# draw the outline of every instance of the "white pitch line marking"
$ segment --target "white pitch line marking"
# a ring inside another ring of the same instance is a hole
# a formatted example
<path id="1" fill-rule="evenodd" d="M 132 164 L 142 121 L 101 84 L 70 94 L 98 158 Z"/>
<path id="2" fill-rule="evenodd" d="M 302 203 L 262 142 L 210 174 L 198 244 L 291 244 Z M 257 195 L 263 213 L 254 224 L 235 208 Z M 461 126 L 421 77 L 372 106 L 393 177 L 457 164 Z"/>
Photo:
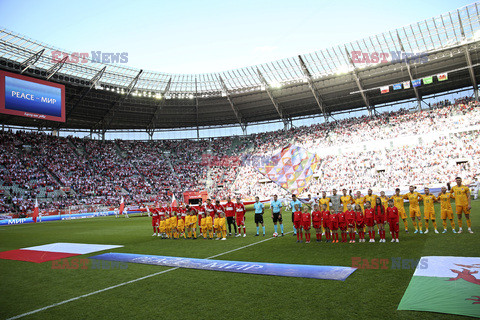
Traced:
<path id="1" fill-rule="evenodd" d="M 179 269 L 178 266 L 170 269 L 165 270 L 145 276 L 122 283 L 115 285 L 102 289 L 89 293 L 85 294 L 69 299 L 60 302 L 25 313 L 6 319 L 11 320 L 17 319 L 33 314 L 55 307 L 93 295 L 100 293 L 126 285 L 132 283 L 146 279 L 162 274 Z M 210 259 L 214 258 L 233 252 L 255 245 L 274 239 L 273 237 L 271 238 L 263 239 L 263 240 L 249 244 L 245 246 L 227 251 L 216 255 L 211 256 L 204 259 Z M 286 235 L 293 232 L 293 231 L 284 234 Z"/>

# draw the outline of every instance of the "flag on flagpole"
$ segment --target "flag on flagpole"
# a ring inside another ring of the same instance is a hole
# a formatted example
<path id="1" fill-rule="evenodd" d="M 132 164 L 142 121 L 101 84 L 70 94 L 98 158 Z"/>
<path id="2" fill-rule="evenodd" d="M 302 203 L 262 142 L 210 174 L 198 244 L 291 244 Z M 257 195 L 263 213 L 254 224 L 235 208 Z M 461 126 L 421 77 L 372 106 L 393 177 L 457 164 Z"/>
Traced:
<path id="1" fill-rule="evenodd" d="M 422 79 L 424 85 L 433 83 L 433 77 L 431 76 L 427 77 L 426 77 Z"/>
<path id="2" fill-rule="evenodd" d="M 39 210 L 38 201 L 36 198 L 35 206 L 32 216 L 34 223 L 38 222 L 37 221 L 37 218 L 39 214 Z"/>
<path id="3" fill-rule="evenodd" d="M 119 209 L 119 214 L 122 215 L 124 210 L 124 200 L 123 196 L 122 196 Z"/>
<path id="4" fill-rule="evenodd" d="M 414 79 L 416 80 L 412 80 L 412 83 L 413 87 L 419 87 L 421 84 L 421 79 Z"/>
<path id="5" fill-rule="evenodd" d="M 437 77 L 438 81 L 443 81 L 448 80 L 448 73 L 440 73 L 442 74 L 438 74 Z"/>
<path id="6" fill-rule="evenodd" d="M 397 83 L 399 84 L 394 84 L 393 86 L 393 90 L 398 90 L 402 89 L 402 83 Z"/>
<path id="7" fill-rule="evenodd" d="M 384 87 L 380 87 L 381 93 L 381 94 L 388 93 L 389 91 L 389 86 L 382 86 Z"/>
<path id="8" fill-rule="evenodd" d="M 177 201 L 174 194 L 172 194 L 172 198 L 171 207 L 177 207 L 178 205 Z"/>
<path id="9" fill-rule="evenodd" d="M 409 89 L 410 87 L 410 81 L 406 81 L 401 84 L 403 84 L 403 88 L 405 89 Z"/>

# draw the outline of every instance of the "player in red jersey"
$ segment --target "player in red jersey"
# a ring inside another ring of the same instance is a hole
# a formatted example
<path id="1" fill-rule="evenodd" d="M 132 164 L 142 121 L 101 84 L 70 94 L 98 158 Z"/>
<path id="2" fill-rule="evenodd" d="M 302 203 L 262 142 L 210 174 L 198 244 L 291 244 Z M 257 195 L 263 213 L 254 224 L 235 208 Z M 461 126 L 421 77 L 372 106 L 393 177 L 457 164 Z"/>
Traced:
<path id="1" fill-rule="evenodd" d="M 331 230 L 332 236 L 332 243 L 337 243 L 339 242 L 338 237 L 338 231 L 339 225 L 338 214 L 332 213 L 331 213 L 329 217 L 330 219 L 329 229 Z"/>
<path id="2" fill-rule="evenodd" d="M 359 235 L 359 242 L 365 242 L 365 241 L 364 234 L 365 236 L 364 229 L 365 225 L 364 214 L 362 211 L 361 205 L 357 204 L 356 206 L 355 204 L 355 218 L 356 228 Z"/>
<path id="3" fill-rule="evenodd" d="M 330 212 L 328 209 L 327 204 L 322 204 L 322 224 L 326 238 L 326 242 L 331 242 L 330 223 Z"/>
<path id="4" fill-rule="evenodd" d="M 295 229 L 296 227 L 297 233 L 297 242 L 301 242 L 303 239 L 303 237 L 301 229 L 302 217 L 302 213 L 298 204 L 295 204 L 293 216 L 293 221 Z"/>
<path id="5" fill-rule="evenodd" d="M 160 236 L 159 227 L 159 213 L 158 209 L 154 208 L 152 210 L 152 224 L 153 230 L 154 232 L 152 236 Z"/>
<path id="6" fill-rule="evenodd" d="M 238 197 L 237 196 L 235 205 L 236 219 L 236 223 L 238 227 L 238 232 L 237 237 L 241 236 L 241 231 L 243 226 L 243 237 L 246 237 L 245 218 L 245 207 L 241 201 L 240 197 Z"/>
<path id="7" fill-rule="evenodd" d="M 232 235 L 231 230 L 233 224 L 235 236 L 237 236 L 237 226 L 235 222 L 235 206 L 233 202 L 231 200 L 230 196 L 227 197 L 227 202 L 224 206 L 225 214 L 225 216 L 227 220 L 229 235 L 230 236 Z"/>
<path id="8" fill-rule="evenodd" d="M 223 213 L 223 218 L 225 215 L 224 207 L 220 204 L 220 200 L 216 200 L 215 203 L 214 207 L 215 209 L 214 228 L 214 235 L 217 232 L 215 226 L 215 219 L 219 219 L 221 218 L 221 214 Z M 221 235 L 221 230 L 220 233 Z M 221 220 L 217 220 L 219 221 Z M 218 226 L 218 223 L 217 224 Z"/>
<path id="9" fill-rule="evenodd" d="M 347 210 L 345 213 L 345 218 L 347 225 L 348 231 L 350 238 L 349 244 L 350 243 L 355 243 L 355 226 L 356 216 L 355 212 L 352 208 L 352 205 L 350 204 L 347 205 Z"/>
<path id="10" fill-rule="evenodd" d="M 339 212 L 337 215 L 338 222 L 339 228 L 341 231 L 341 242 L 347 242 L 347 222 L 345 216 L 345 212 Z"/>
<path id="11" fill-rule="evenodd" d="M 366 201 L 365 204 L 365 208 L 364 213 L 365 223 L 368 229 L 369 237 L 369 242 L 375 242 L 375 233 L 374 229 L 375 223 L 375 214 L 374 209 L 371 208 L 371 204 L 370 201 Z"/>
<path id="12" fill-rule="evenodd" d="M 321 230 L 322 224 L 322 213 L 319 208 L 319 205 L 317 204 L 314 205 L 314 210 L 312 213 L 312 218 L 313 228 L 315 229 L 316 235 L 316 240 L 317 242 L 321 242 L 322 232 L 322 228 Z"/>
<path id="13" fill-rule="evenodd" d="M 305 233 L 305 237 L 306 243 L 310 243 L 310 237 L 311 219 L 311 215 L 308 207 L 306 206 L 304 206 L 302 216 L 302 229 L 303 229 Z"/>
<path id="14" fill-rule="evenodd" d="M 181 217 L 184 221 L 185 222 L 187 214 L 187 210 L 185 204 L 183 203 L 181 203 L 180 207 L 178 209 L 178 214 L 179 212 Z"/>
<path id="15" fill-rule="evenodd" d="M 388 221 L 392 238 L 391 242 L 399 242 L 398 236 L 399 234 L 399 213 L 398 209 L 394 206 L 394 201 L 395 200 L 391 199 L 388 202 L 388 206 L 386 210 L 387 221 Z"/>
<path id="16" fill-rule="evenodd" d="M 206 214 L 209 215 L 212 219 L 212 224 L 213 224 L 216 214 L 216 210 L 214 205 L 211 203 L 211 199 L 207 199 L 206 206 L 205 205 Z M 216 233 L 215 228 L 213 228 L 213 232 L 214 234 Z"/>
<path id="17" fill-rule="evenodd" d="M 216 211 L 215 209 L 215 206 L 211 203 L 211 199 L 207 199 L 205 208 L 206 212 L 207 215 L 211 215 L 209 216 L 212 217 L 212 221 L 215 217 Z"/>
<path id="18" fill-rule="evenodd" d="M 380 237 L 380 241 L 378 242 L 386 242 L 385 239 L 385 219 L 386 221 L 385 209 L 380 198 L 377 198 L 374 210 L 375 212 L 375 222 L 377 225 L 379 232 Z"/>

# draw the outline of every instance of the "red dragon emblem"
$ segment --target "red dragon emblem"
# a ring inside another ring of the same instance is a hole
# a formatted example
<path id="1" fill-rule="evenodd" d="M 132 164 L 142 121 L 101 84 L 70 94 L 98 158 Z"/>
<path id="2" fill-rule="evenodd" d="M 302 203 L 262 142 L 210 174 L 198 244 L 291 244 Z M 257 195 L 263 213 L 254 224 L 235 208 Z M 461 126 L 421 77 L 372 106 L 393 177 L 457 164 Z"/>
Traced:
<path id="1" fill-rule="evenodd" d="M 455 281 L 461 279 L 474 284 L 480 285 L 480 279 L 478 279 L 473 275 L 478 273 L 478 271 L 472 271 L 464 268 L 480 268 L 480 264 L 466 265 L 458 264 L 454 264 L 461 267 L 462 267 L 462 271 L 454 270 L 455 269 L 450 269 L 450 270 L 458 275 L 454 278 L 451 278 L 447 281 Z M 471 304 L 480 304 L 480 296 L 473 296 L 470 298 L 465 299 L 475 301 Z"/>

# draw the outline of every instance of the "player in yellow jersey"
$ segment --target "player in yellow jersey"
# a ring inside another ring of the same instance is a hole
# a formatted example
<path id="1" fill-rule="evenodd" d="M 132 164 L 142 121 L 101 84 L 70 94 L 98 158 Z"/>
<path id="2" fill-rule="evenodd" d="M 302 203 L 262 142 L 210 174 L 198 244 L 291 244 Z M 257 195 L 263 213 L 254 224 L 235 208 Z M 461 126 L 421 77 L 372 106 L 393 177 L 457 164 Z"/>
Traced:
<path id="1" fill-rule="evenodd" d="M 224 212 L 220 212 L 218 217 L 214 220 L 217 221 L 218 219 L 218 227 L 216 228 L 217 234 L 217 239 L 224 240 L 226 240 L 226 230 L 227 232 L 226 225 L 226 221 L 225 214 Z"/>
<path id="2" fill-rule="evenodd" d="M 434 194 L 430 194 L 430 191 L 428 187 L 424 187 L 424 195 L 421 195 L 422 201 L 423 199 L 424 209 L 425 229 L 425 234 L 429 232 L 429 220 L 432 220 L 433 228 L 434 226 L 434 231 L 435 233 L 439 233 L 437 229 L 436 219 L 436 215 L 435 211 L 434 204 L 437 200 L 437 199 Z"/>
<path id="3" fill-rule="evenodd" d="M 340 197 L 340 200 L 343 206 L 343 212 L 345 212 L 349 209 L 347 209 L 348 204 L 352 204 L 354 203 L 353 198 L 351 195 L 352 191 L 350 189 L 350 194 L 347 195 L 347 191 L 348 190 L 344 189 L 341 191 L 343 192 L 343 196 Z"/>
<path id="4" fill-rule="evenodd" d="M 196 239 L 197 237 L 196 233 L 197 227 L 197 220 L 198 218 L 196 214 L 196 210 L 188 205 L 187 206 L 187 217 L 191 217 L 189 218 L 188 231 L 188 238 Z"/>
<path id="5" fill-rule="evenodd" d="M 377 195 L 373 194 L 373 193 L 372 189 L 368 189 L 367 194 L 364 198 L 366 204 L 367 201 L 371 203 L 371 204 L 375 204 L 376 202 Z"/>
<path id="6" fill-rule="evenodd" d="M 178 239 L 177 222 L 178 222 L 176 214 L 172 211 L 170 219 L 170 223 L 172 236 L 172 239 Z"/>
<path id="7" fill-rule="evenodd" d="M 471 223 L 470 216 L 471 206 L 470 189 L 466 186 L 462 184 L 462 180 L 459 176 L 456 179 L 456 186 L 451 187 L 451 197 L 455 199 L 456 212 L 458 219 L 459 230 L 458 233 L 462 233 L 462 213 L 464 214 L 467 222 L 468 232 L 473 233 L 471 229 Z M 450 188 L 450 184 L 446 185 Z"/>
<path id="8" fill-rule="evenodd" d="M 191 232 L 190 228 L 191 222 L 190 223 L 191 217 L 191 216 L 187 208 L 186 208 L 185 225 L 185 227 L 184 238 L 189 239 L 191 238 Z"/>
<path id="9" fill-rule="evenodd" d="M 447 192 L 447 188 L 442 186 L 441 191 L 437 197 L 437 198 L 440 202 L 441 206 L 441 218 L 443 222 L 443 225 L 444 229 L 442 233 L 446 233 L 447 231 L 447 223 L 446 219 L 449 218 L 453 233 L 456 233 L 455 228 L 455 224 L 453 218 L 453 212 L 451 204 L 451 194 Z"/>
<path id="10" fill-rule="evenodd" d="M 416 193 L 415 188 L 414 186 L 410 186 L 409 188 L 409 192 L 403 196 L 403 198 L 408 200 L 409 202 L 409 209 L 410 217 L 412 220 L 413 225 L 415 229 L 415 233 L 419 233 L 417 232 L 423 233 L 422 229 L 421 214 L 419 206 L 419 199 L 421 199 L 421 195 L 417 192 Z M 417 218 L 418 222 L 418 226 L 417 227 L 417 222 L 415 218 Z"/>
<path id="11" fill-rule="evenodd" d="M 326 196 L 326 192 L 324 190 L 322 193 L 322 198 L 319 199 L 319 204 L 323 209 L 323 205 L 326 205 L 326 211 L 329 211 L 330 209 L 330 204 L 331 200 L 330 198 Z"/>
<path id="12" fill-rule="evenodd" d="M 397 188 L 395 189 L 395 193 L 390 199 L 394 200 L 394 205 L 398 210 L 400 218 L 404 221 L 405 232 L 409 233 L 408 228 L 408 224 L 407 217 L 404 206 L 404 199 L 402 195 L 400 194 L 400 190 L 401 189 Z"/>
<path id="13" fill-rule="evenodd" d="M 322 209 L 324 204 L 326 207 L 326 211 L 328 211 L 330 210 L 330 206 L 331 198 L 327 197 L 326 192 L 327 191 L 323 191 L 322 194 L 322 198 L 319 199 L 319 204 Z M 326 234 L 325 233 L 325 229 L 322 223 L 322 235 Z"/>
<path id="14" fill-rule="evenodd" d="M 381 191 L 380 193 L 380 197 L 382 205 L 383 205 L 385 209 L 386 208 L 388 207 L 388 202 L 389 198 L 387 197 L 386 196 L 384 191 Z"/>
<path id="15" fill-rule="evenodd" d="M 362 196 L 360 191 L 357 191 L 354 197 L 354 199 L 355 205 L 359 205 L 363 214 L 364 211 L 364 208 L 365 198 L 366 197 Z"/>
<path id="16" fill-rule="evenodd" d="M 202 226 L 204 221 L 206 222 L 202 228 L 202 230 L 205 239 L 210 238 L 208 239 L 213 239 L 213 229 L 212 218 L 210 214 L 207 214 L 202 217 Z"/>
<path id="17" fill-rule="evenodd" d="M 160 235 L 161 233 L 162 238 L 165 238 L 166 226 L 165 228 L 166 224 L 164 215 L 160 215 L 159 229 Z"/>
<path id="18" fill-rule="evenodd" d="M 201 233 L 200 236 L 203 236 L 204 239 L 207 239 L 208 236 L 206 230 L 206 221 L 205 216 L 203 212 L 199 212 L 200 224 L 200 229 Z"/>
<path id="19" fill-rule="evenodd" d="M 181 215 L 180 211 L 178 214 L 177 221 L 177 230 L 178 236 L 184 236 L 186 239 L 185 232 L 186 218 L 184 221 Z"/>
<path id="20" fill-rule="evenodd" d="M 216 236 L 217 236 L 215 240 L 220 240 L 219 231 L 220 231 L 219 229 L 220 215 L 221 211 L 218 211 L 215 216 L 215 217 L 213 221 L 213 231 Z"/>
<path id="21" fill-rule="evenodd" d="M 172 229 L 170 216 L 168 212 L 166 212 L 165 215 L 166 215 L 165 222 L 166 238 L 172 238 Z"/>

